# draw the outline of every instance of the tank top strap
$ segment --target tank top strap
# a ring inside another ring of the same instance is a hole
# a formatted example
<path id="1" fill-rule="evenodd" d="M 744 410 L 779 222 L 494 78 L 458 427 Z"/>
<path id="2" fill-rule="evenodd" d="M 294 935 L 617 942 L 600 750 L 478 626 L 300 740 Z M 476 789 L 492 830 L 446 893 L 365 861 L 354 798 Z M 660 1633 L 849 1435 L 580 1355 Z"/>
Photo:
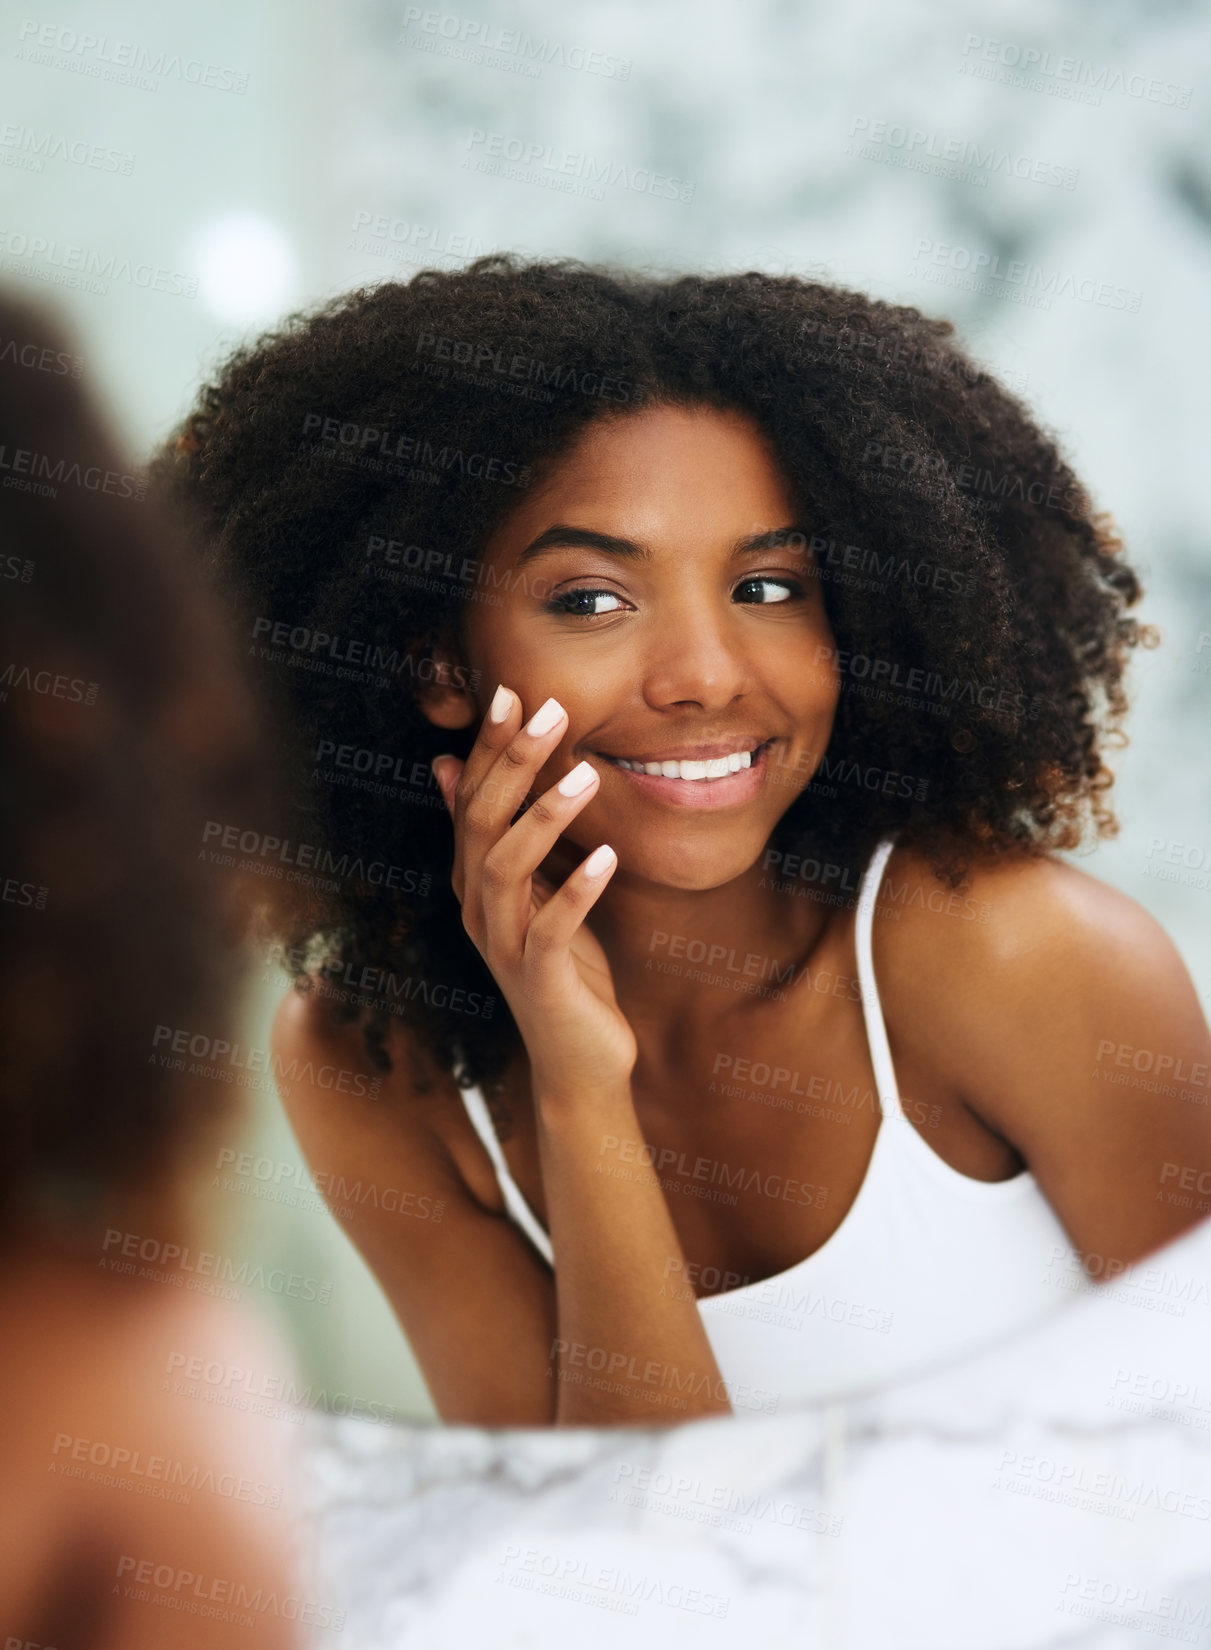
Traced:
<path id="1" fill-rule="evenodd" d="M 553 1246 L 548 1235 L 535 1216 L 510 1171 L 483 1095 L 478 1086 L 465 1087 L 458 1087 L 469 1118 L 490 1158 L 509 1214 L 524 1231 L 549 1265 L 554 1266 Z"/>
<path id="2" fill-rule="evenodd" d="M 855 939 L 862 1007 L 872 1066 L 874 1070 L 882 1117 L 903 1115 L 874 972 L 872 953 L 872 928 L 874 911 L 886 864 L 895 843 L 894 837 L 889 836 L 882 839 L 874 850 L 861 882 L 857 904 Z"/>

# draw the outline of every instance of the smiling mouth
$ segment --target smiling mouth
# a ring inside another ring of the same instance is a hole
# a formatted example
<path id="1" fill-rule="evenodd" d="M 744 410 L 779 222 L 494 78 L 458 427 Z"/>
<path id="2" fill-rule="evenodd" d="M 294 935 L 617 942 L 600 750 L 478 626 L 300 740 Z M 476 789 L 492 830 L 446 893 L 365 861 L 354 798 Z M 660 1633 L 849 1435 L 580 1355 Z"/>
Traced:
<path id="1" fill-rule="evenodd" d="M 608 756 L 603 759 L 624 770 L 669 779 L 678 779 L 689 782 L 714 781 L 724 779 L 755 764 L 774 741 L 772 737 L 750 751 L 738 752 L 719 758 L 692 760 L 673 760 L 642 762 Z"/>

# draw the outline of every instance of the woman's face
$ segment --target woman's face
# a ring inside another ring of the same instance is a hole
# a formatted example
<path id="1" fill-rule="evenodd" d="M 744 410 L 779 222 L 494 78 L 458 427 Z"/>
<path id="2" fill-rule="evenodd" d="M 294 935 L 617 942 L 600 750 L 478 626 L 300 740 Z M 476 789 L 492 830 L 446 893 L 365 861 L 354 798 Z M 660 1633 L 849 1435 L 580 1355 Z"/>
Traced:
<path id="1" fill-rule="evenodd" d="M 659 407 L 594 421 L 542 486 L 537 486 L 491 536 L 483 557 L 494 575 L 483 583 L 502 604 L 468 603 L 463 628 L 464 661 L 482 682 L 476 725 L 499 681 L 519 693 L 526 719 L 551 695 L 568 712 L 567 730 L 534 783 L 537 795 L 584 759 L 601 773 L 597 795 L 579 811 L 564 838 L 587 851 L 606 841 L 619 855 L 619 872 L 684 889 L 717 887 L 755 864 L 779 819 L 808 783 L 829 741 L 839 689 L 831 631 L 808 547 L 809 534 L 761 429 L 743 414 L 700 407 Z M 754 752 L 750 766 L 724 778 L 640 777 L 614 764 L 614 757 L 649 763 L 696 755 Z"/>

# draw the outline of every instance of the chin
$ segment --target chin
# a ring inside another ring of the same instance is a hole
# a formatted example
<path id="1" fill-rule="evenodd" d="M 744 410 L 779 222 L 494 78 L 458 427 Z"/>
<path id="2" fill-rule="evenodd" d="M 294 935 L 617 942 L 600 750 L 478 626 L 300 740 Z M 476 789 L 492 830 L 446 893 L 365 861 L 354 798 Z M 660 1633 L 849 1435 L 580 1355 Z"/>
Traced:
<path id="1" fill-rule="evenodd" d="M 641 850 L 633 856 L 616 846 L 620 862 L 614 876 L 629 875 L 661 886 L 688 891 L 704 891 L 726 885 L 749 869 L 757 856 L 740 853 L 724 861 L 715 856 L 696 856 L 689 851 L 671 852 L 654 856 Z"/>

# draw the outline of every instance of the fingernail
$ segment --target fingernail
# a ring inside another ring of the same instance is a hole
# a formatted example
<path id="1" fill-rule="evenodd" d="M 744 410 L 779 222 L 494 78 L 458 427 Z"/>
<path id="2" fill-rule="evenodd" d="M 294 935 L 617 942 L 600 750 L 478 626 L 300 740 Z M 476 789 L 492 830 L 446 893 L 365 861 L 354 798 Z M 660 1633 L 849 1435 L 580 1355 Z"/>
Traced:
<path id="1" fill-rule="evenodd" d="M 596 777 L 596 771 L 588 761 L 582 761 L 559 781 L 556 788 L 564 797 L 571 797 L 582 793 Z"/>
<path id="2" fill-rule="evenodd" d="M 603 844 L 596 849 L 586 860 L 583 865 L 584 873 L 590 877 L 597 877 L 603 874 L 614 862 L 616 856 L 610 846 Z"/>
<path id="3" fill-rule="evenodd" d="M 555 698 L 551 697 L 547 699 L 531 719 L 526 728 L 527 733 L 535 737 L 541 736 L 553 729 L 563 715 L 563 708 Z"/>
<path id="4" fill-rule="evenodd" d="M 504 720 L 508 714 L 512 701 L 512 693 L 501 683 L 498 686 L 488 711 L 489 720 L 493 723 L 498 724 Z"/>
<path id="5" fill-rule="evenodd" d="M 453 753 L 441 753 L 431 760 L 430 767 L 434 777 L 440 788 L 442 787 L 442 778 L 437 769 L 436 764 L 445 760 L 449 757 L 453 757 Z"/>

